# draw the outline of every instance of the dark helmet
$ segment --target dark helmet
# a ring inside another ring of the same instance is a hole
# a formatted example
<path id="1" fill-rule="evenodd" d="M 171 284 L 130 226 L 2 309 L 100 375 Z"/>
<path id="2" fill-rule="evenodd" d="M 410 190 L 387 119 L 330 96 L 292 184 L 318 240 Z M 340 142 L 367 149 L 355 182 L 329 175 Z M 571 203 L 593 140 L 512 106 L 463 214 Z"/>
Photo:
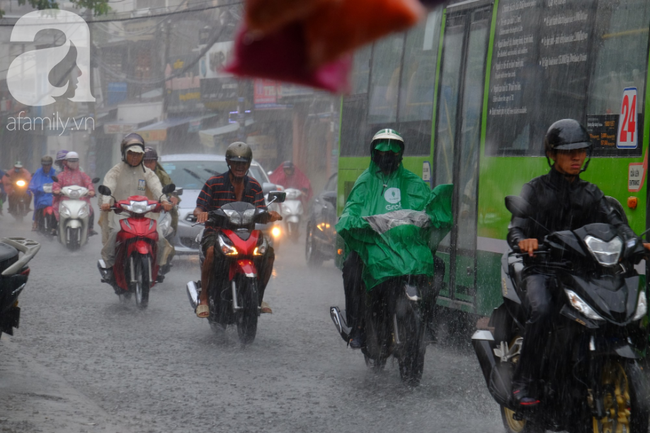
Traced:
<path id="1" fill-rule="evenodd" d="M 127 150 L 139 153 L 145 153 L 145 142 L 143 138 L 139 134 L 135 133 L 131 133 L 125 136 L 120 145 L 121 149 L 122 157 L 124 158 L 126 154 Z"/>
<path id="2" fill-rule="evenodd" d="M 250 163 L 252 161 L 253 155 L 252 151 L 249 145 L 243 142 L 234 142 L 227 147 L 225 155 L 226 160 L 229 164 L 231 161 L 236 162 L 246 162 Z"/>
<path id="3" fill-rule="evenodd" d="M 547 131 L 544 141 L 545 151 L 552 152 L 559 150 L 590 149 L 592 145 L 589 134 L 585 128 L 577 121 L 573 119 L 563 119 L 553 123 Z"/>
<path id="4" fill-rule="evenodd" d="M 145 148 L 144 161 L 158 161 L 158 155 L 156 151 L 153 147 L 148 146 Z"/>
<path id="5" fill-rule="evenodd" d="M 371 159 L 382 171 L 391 173 L 396 170 L 401 162 L 404 151 L 404 140 L 398 132 L 392 129 L 382 129 L 375 134 L 372 139 L 370 148 L 371 152 Z M 375 151 L 389 152 L 381 156 Z"/>
<path id="6" fill-rule="evenodd" d="M 41 165 L 52 165 L 53 163 L 53 158 L 50 156 L 46 156 L 48 155 L 41 157 Z"/>
<path id="7" fill-rule="evenodd" d="M 286 160 L 288 161 L 283 162 L 283 169 L 286 170 L 294 170 L 294 165 L 292 161 Z"/>
<path id="8" fill-rule="evenodd" d="M 61 150 L 57 152 L 56 156 L 56 160 L 57 162 L 65 160 L 65 158 L 68 152 L 67 150 Z"/>
<path id="9" fill-rule="evenodd" d="M 580 172 L 586 171 L 589 165 L 592 147 L 592 144 L 590 136 L 586 129 L 576 120 L 572 119 L 564 119 L 554 122 L 548 129 L 544 139 L 545 152 L 548 164 L 552 166 L 548 154 L 553 153 L 559 150 L 567 150 L 586 149 L 588 158 Z"/>

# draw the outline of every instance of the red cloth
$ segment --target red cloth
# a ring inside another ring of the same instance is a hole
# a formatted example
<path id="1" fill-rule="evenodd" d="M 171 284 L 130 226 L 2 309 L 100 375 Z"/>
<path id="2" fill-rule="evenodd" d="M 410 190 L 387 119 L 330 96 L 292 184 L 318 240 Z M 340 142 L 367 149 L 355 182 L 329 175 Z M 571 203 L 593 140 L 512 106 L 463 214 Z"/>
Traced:
<path id="1" fill-rule="evenodd" d="M 70 170 L 66 165 L 64 171 L 58 175 L 58 182 L 54 182 L 52 186 L 53 192 L 60 191 L 62 187 L 74 185 L 85 187 L 90 191 L 95 191 L 91 178 L 85 173 L 78 169 L 74 170 Z M 67 201 L 68 198 L 60 194 L 53 194 L 53 208 L 57 222 L 59 219 L 59 205 L 64 197 Z M 90 211 L 92 214 L 92 207 L 90 204 L 90 197 L 87 196 L 80 199 L 89 204 Z"/>
<path id="2" fill-rule="evenodd" d="M 301 197 L 303 204 L 307 204 L 312 196 L 312 190 L 309 178 L 299 169 L 294 164 L 294 174 L 288 178 L 284 172 L 283 165 L 278 166 L 269 177 L 270 182 L 276 184 L 281 185 L 286 188 L 293 188 L 301 190 L 303 194 Z"/>
<path id="3" fill-rule="evenodd" d="M 31 179 L 31 174 L 25 168 L 21 168 L 17 174 L 12 166 L 12 168 L 5 172 L 5 176 L 3 176 L 2 181 L 5 192 L 7 195 L 11 195 L 14 190 L 13 186 L 14 182 L 22 178 L 28 185 Z"/>
<path id="4" fill-rule="evenodd" d="M 285 26 L 277 31 L 257 39 L 251 38 L 246 25 L 242 24 L 235 41 L 234 58 L 225 68 L 226 72 L 239 76 L 264 78 L 294 83 L 330 91 L 336 93 L 348 93 L 350 88 L 349 75 L 352 68 L 352 57 L 347 55 L 313 69 L 309 65 L 308 55 L 302 23 L 296 22 Z"/>

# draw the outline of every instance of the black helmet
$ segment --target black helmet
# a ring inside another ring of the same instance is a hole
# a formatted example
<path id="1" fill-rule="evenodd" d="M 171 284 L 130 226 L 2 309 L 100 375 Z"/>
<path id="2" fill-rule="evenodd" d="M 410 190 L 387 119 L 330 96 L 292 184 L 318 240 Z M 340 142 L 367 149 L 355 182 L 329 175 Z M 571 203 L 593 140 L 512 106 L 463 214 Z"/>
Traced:
<path id="1" fill-rule="evenodd" d="M 288 160 L 284 162 L 283 163 L 283 169 L 286 170 L 292 170 L 295 168 L 293 162 Z"/>
<path id="2" fill-rule="evenodd" d="M 144 161 L 158 161 L 158 156 L 156 150 L 152 147 L 148 146 L 145 148 Z"/>
<path id="3" fill-rule="evenodd" d="M 253 156 L 252 151 L 249 145 L 243 142 L 234 142 L 227 147 L 225 155 L 227 162 L 246 162 L 251 163 Z"/>
<path id="4" fill-rule="evenodd" d="M 41 157 L 41 164 L 44 165 L 52 165 L 53 163 L 53 158 L 50 156 L 46 156 L 48 155 Z"/>
<path id="5" fill-rule="evenodd" d="M 553 123 L 547 131 L 544 142 L 546 152 L 553 152 L 557 150 L 589 149 L 592 145 L 589 134 L 585 128 L 577 121 L 573 119 L 563 119 Z"/>

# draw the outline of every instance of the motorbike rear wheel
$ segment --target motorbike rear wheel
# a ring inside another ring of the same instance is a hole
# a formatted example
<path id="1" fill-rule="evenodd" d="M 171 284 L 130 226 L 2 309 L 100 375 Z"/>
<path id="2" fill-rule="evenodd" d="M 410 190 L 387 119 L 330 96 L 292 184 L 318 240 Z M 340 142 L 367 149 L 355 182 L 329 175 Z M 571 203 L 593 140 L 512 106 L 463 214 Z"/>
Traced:
<path id="1" fill-rule="evenodd" d="M 241 343 L 245 345 L 253 342 L 256 336 L 259 305 L 257 280 L 254 278 L 243 278 L 238 280 L 237 300 L 241 310 L 237 311 L 235 315 L 236 324 L 239 338 Z"/>
<path id="2" fill-rule="evenodd" d="M 622 431 L 635 433 L 648 431 L 650 408 L 648 401 L 648 393 L 647 384 L 643 373 L 636 362 L 631 362 L 618 359 L 609 359 L 603 369 L 602 386 L 606 394 L 604 398 L 605 412 L 612 415 L 603 419 L 591 418 L 590 423 L 585 430 L 587 432 L 602 433 L 615 433 Z"/>
<path id="3" fill-rule="evenodd" d="M 288 222 L 287 224 L 287 228 L 288 236 L 292 241 L 292 242 L 297 243 L 299 238 L 299 223 Z"/>
<path id="4" fill-rule="evenodd" d="M 136 306 L 140 309 L 147 309 L 148 304 L 150 284 L 148 276 L 149 276 L 149 261 L 147 256 L 135 256 L 134 261 L 135 277 L 134 290 Z"/>
<path id="5" fill-rule="evenodd" d="M 426 347 L 424 340 L 424 328 L 419 310 L 418 305 L 413 302 L 408 300 L 402 296 L 397 300 L 398 304 L 396 309 L 397 315 L 397 325 L 401 347 L 397 356 L 399 365 L 400 376 L 403 382 L 410 386 L 418 386 L 422 377 Z"/>

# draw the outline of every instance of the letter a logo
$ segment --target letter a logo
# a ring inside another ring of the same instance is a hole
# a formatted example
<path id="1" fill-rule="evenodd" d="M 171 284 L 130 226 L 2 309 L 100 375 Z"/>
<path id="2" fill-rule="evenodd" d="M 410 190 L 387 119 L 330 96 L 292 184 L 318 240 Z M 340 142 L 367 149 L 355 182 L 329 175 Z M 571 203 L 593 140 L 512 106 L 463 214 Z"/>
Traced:
<path id="1" fill-rule="evenodd" d="M 76 64 L 80 72 L 74 97 L 68 99 L 74 102 L 94 102 L 95 100 L 91 92 L 90 83 L 90 32 L 87 23 L 77 14 L 61 10 L 48 9 L 29 13 L 21 17 L 14 26 L 9 41 L 25 43 L 34 42 L 38 32 L 44 30 L 58 30 L 66 36 L 63 44 L 57 46 L 30 51 L 21 54 L 13 60 L 7 72 L 7 83 L 10 94 L 20 103 L 31 106 L 44 106 L 57 102 L 54 98 L 63 95 L 68 88 L 69 82 L 59 88 L 50 83 L 48 76 L 51 70 L 65 58 L 69 51 L 72 43 L 77 52 Z"/>

